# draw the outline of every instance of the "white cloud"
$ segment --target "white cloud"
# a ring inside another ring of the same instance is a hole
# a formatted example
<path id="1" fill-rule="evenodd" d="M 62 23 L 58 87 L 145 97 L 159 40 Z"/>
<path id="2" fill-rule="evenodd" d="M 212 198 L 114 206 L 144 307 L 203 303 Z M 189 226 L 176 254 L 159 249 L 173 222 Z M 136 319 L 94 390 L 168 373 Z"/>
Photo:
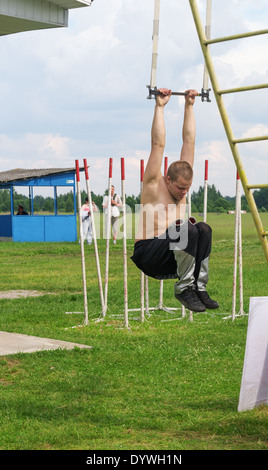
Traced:
<path id="1" fill-rule="evenodd" d="M 58 135 L 46 134 L 34 134 L 28 133 L 11 138 L 6 135 L 0 135 L 0 151 L 1 165 L 4 170 L 23 166 L 25 168 L 40 168 L 46 163 L 46 167 L 55 167 L 55 161 L 61 162 L 60 167 L 64 167 L 66 161 L 70 159 L 68 147 L 69 139 Z"/>
<path id="2" fill-rule="evenodd" d="M 151 69 L 154 0 L 148 0 L 95 0 L 90 7 L 70 11 L 68 28 L 25 33 L 0 38 L 0 93 L 1 105 L 0 126 L 0 159 L 2 170 L 17 167 L 34 167 L 73 166 L 75 158 L 88 158 L 92 183 L 92 191 L 102 194 L 107 186 L 109 157 L 114 157 L 114 177 L 117 188 L 120 188 L 120 157 L 126 158 L 126 186 L 128 194 L 139 193 L 139 167 L 141 158 L 147 161 L 150 150 L 150 131 L 154 102 L 146 99 Z M 202 89 L 204 62 L 189 3 L 171 0 L 161 2 L 158 66 L 158 84 L 180 91 L 190 88 Z M 234 164 L 213 94 L 211 103 L 196 102 L 197 142 L 194 190 L 202 183 L 204 159 L 209 157 L 211 181 L 226 195 L 230 189 L 228 179 L 232 177 Z M 222 88 L 267 82 L 267 39 L 260 37 L 212 46 L 218 78 Z M 212 2 L 212 37 L 265 28 L 268 21 L 267 0 L 231 0 L 227 2 Z M 250 132 L 267 133 L 267 89 L 260 92 L 226 96 L 225 102 L 235 134 L 239 137 Z M 184 100 L 173 97 L 166 111 L 167 146 L 166 151 L 170 161 L 178 157 L 181 145 L 181 131 Z M 252 170 L 252 176 L 257 179 L 268 173 L 264 170 L 266 146 L 259 146 Z M 251 168 L 251 144 L 248 150 L 243 149 L 247 167 Z M 204 22 L 206 0 L 198 0 Z"/>

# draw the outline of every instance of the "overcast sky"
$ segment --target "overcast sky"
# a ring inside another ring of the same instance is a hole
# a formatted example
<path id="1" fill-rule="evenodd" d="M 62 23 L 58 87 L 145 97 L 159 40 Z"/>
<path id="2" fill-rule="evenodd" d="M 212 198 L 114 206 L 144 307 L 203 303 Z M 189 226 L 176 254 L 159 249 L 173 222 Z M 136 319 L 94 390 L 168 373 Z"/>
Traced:
<path id="1" fill-rule="evenodd" d="M 155 100 L 148 100 L 146 86 L 150 83 L 154 0 L 94 0 L 92 6 L 69 11 L 69 28 L 27 32 L 0 37 L 0 104 L 0 171 L 16 168 L 74 167 L 75 159 L 87 158 L 90 167 L 91 189 L 97 194 L 102 194 L 107 187 L 109 157 L 114 158 L 113 181 L 120 194 L 120 158 L 125 157 L 127 194 L 138 194 L 140 185 L 140 159 L 147 161 L 150 150 L 150 132 Z M 203 85 L 204 61 L 188 0 L 161 0 L 157 86 L 179 91 L 194 88 L 200 91 Z M 212 103 L 201 102 L 201 98 L 196 98 L 195 111 L 197 130 L 193 191 L 203 184 L 205 159 L 209 159 L 209 184 L 215 184 L 224 196 L 235 194 L 236 169 L 213 93 L 211 93 Z M 210 46 L 220 87 L 225 88 L 268 83 L 268 34 L 256 37 Z M 268 0 L 212 0 L 212 37 L 221 36 L 268 28 Z M 224 99 L 235 137 L 268 135 L 268 91 L 264 89 L 229 95 Z M 238 145 L 249 183 L 267 183 L 268 165 L 268 141 Z M 179 158 L 181 146 L 181 133 L 184 97 L 172 97 L 165 110 L 166 124 L 166 155 L 170 163 Z M 206 0 L 199 0 L 200 13 L 204 25 Z"/>

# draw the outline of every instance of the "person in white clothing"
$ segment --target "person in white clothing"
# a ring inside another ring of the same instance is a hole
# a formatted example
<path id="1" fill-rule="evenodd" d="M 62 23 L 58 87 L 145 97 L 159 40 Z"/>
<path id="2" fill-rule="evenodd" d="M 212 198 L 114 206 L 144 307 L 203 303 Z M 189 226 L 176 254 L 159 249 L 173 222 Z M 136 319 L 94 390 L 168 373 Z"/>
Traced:
<path id="1" fill-rule="evenodd" d="M 82 221 L 83 235 L 83 241 L 87 240 L 87 244 L 92 244 L 92 226 L 90 210 L 88 199 L 89 198 L 86 198 L 85 203 L 82 205 L 81 210 Z M 93 212 L 97 210 L 96 206 L 94 202 L 92 202 L 93 210 Z"/>
<path id="2" fill-rule="evenodd" d="M 112 184 L 111 189 L 111 223 L 113 238 L 113 244 L 117 244 L 116 243 L 118 228 L 118 224 L 120 213 L 119 207 L 123 206 L 122 205 L 122 202 L 120 196 L 114 192 L 114 187 Z M 103 206 L 105 217 L 105 227 L 107 228 L 108 205 L 108 195 L 106 195 L 103 200 Z"/>

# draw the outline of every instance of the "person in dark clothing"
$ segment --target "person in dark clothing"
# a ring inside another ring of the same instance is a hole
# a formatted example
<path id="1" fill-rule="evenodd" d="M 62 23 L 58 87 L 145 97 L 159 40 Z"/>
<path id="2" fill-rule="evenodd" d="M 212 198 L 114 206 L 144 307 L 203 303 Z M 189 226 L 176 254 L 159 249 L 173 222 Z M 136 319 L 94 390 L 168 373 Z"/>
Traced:
<path id="1" fill-rule="evenodd" d="M 16 215 L 29 215 L 23 208 L 23 206 L 19 205 L 18 207 L 18 211 Z"/>

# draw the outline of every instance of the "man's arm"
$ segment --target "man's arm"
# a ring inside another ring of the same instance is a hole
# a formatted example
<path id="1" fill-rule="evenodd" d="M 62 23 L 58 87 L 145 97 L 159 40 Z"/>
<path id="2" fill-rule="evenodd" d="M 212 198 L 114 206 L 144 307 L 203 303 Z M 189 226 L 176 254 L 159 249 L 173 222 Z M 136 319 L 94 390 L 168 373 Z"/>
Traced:
<path id="1" fill-rule="evenodd" d="M 165 145 L 165 131 L 164 112 L 164 108 L 170 98 L 171 94 L 171 90 L 163 89 L 159 89 L 160 93 L 156 98 L 156 102 L 152 126 L 151 133 L 151 151 L 144 175 L 144 180 L 142 181 L 146 184 L 153 182 L 157 182 L 161 176 L 161 171 L 162 161 Z"/>
<path id="2" fill-rule="evenodd" d="M 195 119 L 194 114 L 193 107 L 195 100 L 195 96 L 197 96 L 198 92 L 194 90 L 188 90 L 187 94 L 185 98 L 185 102 L 184 119 L 182 132 L 183 142 L 180 159 L 189 163 L 193 167 L 194 162 L 195 142 L 196 129 L 195 124 Z"/>
<path id="3" fill-rule="evenodd" d="M 120 207 L 122 206 L 122 202 L 120 197 L 117 193 L 115 197 L 111 202 L 112 202 L 112 205 Z"/>

